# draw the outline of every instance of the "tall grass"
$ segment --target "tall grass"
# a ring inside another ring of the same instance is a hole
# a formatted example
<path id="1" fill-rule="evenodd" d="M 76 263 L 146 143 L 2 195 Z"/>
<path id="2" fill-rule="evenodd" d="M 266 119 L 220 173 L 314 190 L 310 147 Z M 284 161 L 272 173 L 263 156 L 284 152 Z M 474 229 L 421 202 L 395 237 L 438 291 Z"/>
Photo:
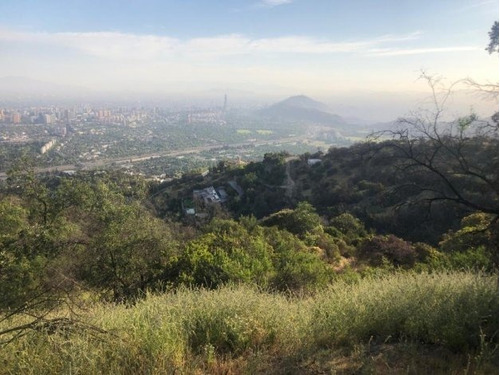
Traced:
<path id="1" fill-rule="evenodd" d="M 35 331 L 1 348 L 0 353 L 0 374 L 133 374 L 294 372 L 271 366 L 271 362 L 293 358 L 296 364 L 327 349 L 333 353 L 337 349 L 358 347 L 369 342 L 392 343 L 409 342 L 418 345 L 429 345 L 458 353 L 465 361 L 480 352 L 485 345 L 494 346 L 498 338 L 498 277 L 464 273 L 414 274 L 407 273 L 362 280 L 355 284 L 337 283 L 313 296 L 300 298 L 262 292 L 250 287 L 226 287 L 213 291 L 184 289 L 161 295 L 150 295 L 133 306 L 100 304 L 80 313 L 85 324 L 101 328 L 105 333 L 90 329 L 64 329 L 54 332 Z M 22 323 L 20 319 L 8 322 L 9 326 Z M 303 366 L 294 373 L 307 372 Z M 8 328 L 5 322 L 0 325 L 0 330 Z"/>
<path id="2" fill-rule="evenodd" d="M 367 278 L 354 285 L 338 283 L 316 296 L 316 302 L 312 316 L 313 324 L 316 340 L 323 345 L 352 344 L 373 338 L 385 341 L 407 339 L 428 344 L 436 344 L 457 351 L 465 352 L 479 347 L 482 339 L 486 336 L 493 342 L 498 339 L 498 279 L 471 273 L 457 273 L 419 274 L 405 273 L 382 278 Z"/>

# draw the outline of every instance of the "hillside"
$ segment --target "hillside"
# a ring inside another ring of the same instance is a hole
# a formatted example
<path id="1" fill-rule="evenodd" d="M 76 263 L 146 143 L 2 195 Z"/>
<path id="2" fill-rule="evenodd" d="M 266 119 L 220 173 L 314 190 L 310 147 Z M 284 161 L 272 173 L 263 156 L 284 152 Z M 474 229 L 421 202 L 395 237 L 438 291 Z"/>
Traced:
<path id="1" fill-rule="evenodd" d="M 168 182 L 159 183 L 118 170 L 35 174 L 27 159 L 19 162 L 0 186 L 0 359 L 9 373 L 172 373 L 267 373 L 382 372 L 389 368 L 395 373 L 463 373 L 493 373 L 498 364 L 498 280 L 498 137 L 448 137 L 436 139 L 393 139 L 297 156 L 269 152 L 262 161 L 245 164 L 221 161 L 207 173 L 192 173 Z"/>
<path id="2" fill-rule="evenodd" d="M 192 195 L 192 190 L 209 186 L 225 186 L 230 181 L 236 181 L 246 194 L 229 199 L 223 206 L 231 216 L 252 215 L 260 219 L 286 208 L 292 208 L 302 201 L 307 201 L 327 220 L 346 212 L 360 219 L 369 229 L 385 234 L 394 234 L 407 240 L 437 245 L 447 231 L 458 229 L 463 218 L 474 212 L 473 207 L 489 206 L 493 213 L 498 200 L 498 195 L 488 182 L 482 182 L 474 176 L 458 176 L 455 170 L 461 167 L 459 161 L 453 160 L 452 155 L 440 155 L 442 163 L 449 163 L 454 169 L 446 172 L 448 180 L 442 180 L 435 174 L 426 170 L 414 168 L 411 173 L 404 173 L 403 166 L 411 161 L 404 158 L 399 149 L 390 147 L 390 143 L 364 143 L 345 148 L 332 148 L 326 153 L 307 154 L 299 157 L 290 157 L 285 154 L 268 154 L 261 163 L 251 163 L 243 167 L 232 168 L 228 165 L 213 169 L 208 176 L 187 176 L 182 180 L 174 181 L 162 187 L 168 194 L 167 203 L 163 200 L 165 196 L 161 194 L 155 197 L 154 203 L 163 215 L 178 214 L 181 200 Z M 471 142 L 467 151 L 470 165 L 481 166 L 482 170 L 495 174 L 495 142 L 489 145 Z M 456 198 L 440 199 L 440 195 L 453 193 L 447 185 L 450 181 L 459 188 L 461 198 L 473 201 L 472 205 L 456 204 Z M 438 198 L 429 206 L 429 193 L 435 189 Z M 430 150 L 430 144 L 423 144 L 420 152 L 423 158 Z M 313 165 L 309 163 L 311 159 L 318 161 Z M 168 207 L 175 207 L 174 211 L 169 211 Z"/>
<path id="3" fill-rule="evenodd" d="M 309 124 L 317 124 L 341 128 L 347 125 L 346 121 L 341 116 L 331 113 L 326 105 L 301 94 L 300 96 L 294 96 L 272 105 L 259 111 L 257 115 L 267 118 L 296 122 L 303 122 Z"/>

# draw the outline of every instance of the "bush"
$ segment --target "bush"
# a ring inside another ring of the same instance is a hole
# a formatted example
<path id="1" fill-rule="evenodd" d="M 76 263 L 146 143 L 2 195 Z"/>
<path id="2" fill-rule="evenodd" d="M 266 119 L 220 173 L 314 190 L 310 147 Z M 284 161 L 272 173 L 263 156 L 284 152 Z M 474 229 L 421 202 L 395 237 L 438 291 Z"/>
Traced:
<path id="1" fill-rule="evenodd" d="M 498 225 L 493 216 L 482 213 L 474 213 L 461 220 L 461 227 L 458 231 L 447 233 L 439 244 L 440 249 L 444 252 L 449 254 L 459 252 L 470 253 L 475 251 L 487 255 L 492 265 L 498 265 Z M 462 257 L 454 254 L 457 259 Z M 483 250 L 475 250 L 481 248 Z"/>
<path id="2" fill-rule="evenodd" d="M 460 252 L 454 252 L 449 254 L 441 253 L 439 257 L 432 257 L 427 263 L 434 269 L 460 270 L 463 271 L 471 270 L 482 271 L 489 271 L 487 272 L 495 271 L 495 266 L 491 262 L 491 253 L 482 246 L 477 248 L 472 248 L 468 250 Z"/>
<path id="3" fill-rule="evenodd" d="M 358 219 L 352 215 L 348 213 L 344 213 L 332 218 L 331 218 L 329 222 L 329 226 L 326 231 L 334 236 L 340 237 L 349 244 L 353 244 L 367 236 L 367 232 L 365 228 L 363 223 Z"/>
<path id="4" fill-rule="evenodd" d="M 382 265 L 384 261 L 384 258 L 396 266 L 410 267 L 414 265 L 417 259 L 417 253 L 411 244 L 393 235 L 389 235 L 387 236 L 376 236 L 363 240 L 357 250 L 357 253 L 360 259 L 366 260 L 371 264 L 377 266 Z"/>
<path id="5" fill-rule="evenodd" d="M 271 285 L 275 288 L 282 291 L 313 290 L 324 286 L 330 281 L 333 276 L 333 269 L 321 259 L 321 255 L 316 252 L 297 237 L 286 231 L 282 231 L 275 227 L 270 228 L 265 228 L 265 236 L 267 241 L 274 250 L 273 262 L 275 273 Z"/>
<path id="6" fill-rule="evenodd" d="M 326 286 L 333 276 L 332 270 L 319 258 L 317 254 L 300 251 L 298 252 L 291 251 L 280 254 L 276 264 L 276 275 L 273 279 L 271 285 L 278 290 L 283 291 L 299 291 L 297 290 L 310 291 Z"/>
<path id="7" fill-rule="evenodd" d="M 226 283 L 254 283 L 261 286 L 266 286 L 273 274 L 272 247 L 266 242 L 258 228 L 254 227 L 248 229 L 233 220 L 223 220 L 215 219 L 205 229 L 207 233 L 187 243 L 180 256 L 171 265 L 166 273 L 166 281 L 178 284 L 215 288 Z"/>
<path id="8" fill-rule="evenodd" d="M 307 234 L 317 234 L 323 232 L 322 221 L 312 205 L 307 202 L 300 202 L 295 210 L 285 209 L 277 212 L 262 220 L 262 224 L 265 226 L 276 226 L 281 229 L 285 229 L 303 239 L 305 238 Z"/>

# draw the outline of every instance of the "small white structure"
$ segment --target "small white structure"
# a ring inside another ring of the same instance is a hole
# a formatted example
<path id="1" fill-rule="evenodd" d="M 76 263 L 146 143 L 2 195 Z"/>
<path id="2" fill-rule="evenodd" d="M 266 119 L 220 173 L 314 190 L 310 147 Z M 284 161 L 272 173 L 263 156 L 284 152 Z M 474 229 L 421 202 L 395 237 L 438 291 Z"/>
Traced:
<path id="1" fill-rule="evenodd" d="M 193 198 L 202 200 L 206 203 L 218 203 L 222 202 L 218 194 L 213 186 L 212 186 L 199 190 L 193 190 Z"/>
<path id="2" fill-rule="evenodd" d="M 308 167 L 309 166 L 311 166 L 322 162 L 322 160 L 320 159 L 311 159 L 313 158 L 307 160 Z"/>

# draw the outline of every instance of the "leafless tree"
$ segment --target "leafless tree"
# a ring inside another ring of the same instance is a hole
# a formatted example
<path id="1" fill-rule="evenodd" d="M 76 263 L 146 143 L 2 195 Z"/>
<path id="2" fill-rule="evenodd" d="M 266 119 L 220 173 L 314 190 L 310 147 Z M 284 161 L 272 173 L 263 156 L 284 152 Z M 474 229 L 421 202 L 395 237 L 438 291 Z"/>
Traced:
<path id="1" fill-rule="evenodd" d="M 447 87 L 443 86 L 442 80 L 423 73 L 422 77 L 429 85 L 432 93 L 431 100 L 432 105 L 430 109 L 423 109 L 398 120 L 398 129 L 379 132 L 373 136 L 378 140 L 386 140 L 378 144 L 379 149 L 388 148 L 393 151 L 393 156 L 398 158 L 398 166 L 404 177 L 404 182 L 397 186 L 398 191 L 406 191 L 410 197 L 400 204 L 426 203 L 429 207 L 438 202 L 451 202 L 471 211 L 477 211 L 493 215 L 496 221 L 498 217 L 498 122 L 481 120 L 473 113 L 453 121 L 444 121 L 443 117 L 448 99 L 459 82 L 454 83 Z"/>

